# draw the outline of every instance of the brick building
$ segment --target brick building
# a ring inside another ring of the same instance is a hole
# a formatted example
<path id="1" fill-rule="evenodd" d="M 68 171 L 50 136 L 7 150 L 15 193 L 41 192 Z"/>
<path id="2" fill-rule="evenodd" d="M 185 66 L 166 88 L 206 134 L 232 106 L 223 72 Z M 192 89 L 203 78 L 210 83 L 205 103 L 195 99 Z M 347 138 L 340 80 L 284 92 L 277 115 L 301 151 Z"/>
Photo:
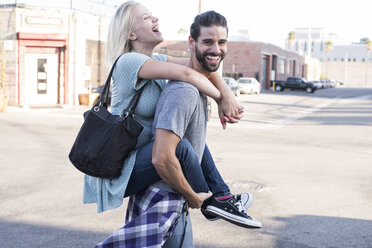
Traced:
<path id="1" fill-rule="evenodd" d="M 310 80 L 319 79 L 318 75 L 320 70 L 319 64 L 312 60 L 298 54 L 298 53 L 286 50 L 271 44 L 259 42 L 247 41 L 229 41 L 228 46 L 228 52 L 223 62 L 223 75 L 237 78 L 242 77 L 255 77 L 261 84 L 263 89 L 269 89 L 271 86 L 271 82 L 277 80 L 286 80 L 288 76 L 293 76 L 304 77 Z M 167 41 L 160 43 L 156 50 L 160 53 L 164 53 L 175 56 L 185 57 L 189 56 L 188 47 L 188 43 L 185 41 Z"/>

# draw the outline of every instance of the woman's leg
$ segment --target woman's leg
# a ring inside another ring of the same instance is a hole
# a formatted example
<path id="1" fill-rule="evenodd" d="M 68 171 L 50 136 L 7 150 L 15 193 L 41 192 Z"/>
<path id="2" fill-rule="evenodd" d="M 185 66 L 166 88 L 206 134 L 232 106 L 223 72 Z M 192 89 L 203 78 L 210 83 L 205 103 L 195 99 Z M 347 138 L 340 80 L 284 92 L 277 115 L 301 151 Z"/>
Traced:
<path id="1" fill-rule="evenodd" d="M 137 152 L 136 160 L 124 197 L 131 196 L 129 195 L 135 194 L 145 189 L 154 183 L 161 179 L 152 163 L 152 154 L 153 142 L 150 143 L 140 148 Z M 198 159 L 192 147 L 188 141 L 182 139 L 178 145 L 176 149 L 176 155 L 179 160 L 184 174 L 186 179 L 195 192 L 208 192 L 209 190 L 208 186 L 204 178 L 204 175 L 199 163 Z"/>
<path id="2" fill-rule="evenodd" d="M 205 147 L 201 164 L 202 170 L 206 181 L 210 190 L 216 198 L 217 197 L 231 194 L 229 188 L 224 181 L 219 172 L 217 169 L 211 154 L 207 145 L 205 145 Z"/>
<path id="3" fill-rule="evenodd" d="M 152 154 L 153 142 L 151 142 L 138 149 L 135 164 L 131 176 L 128 183 L 124 197 L 126 197 L 137 193 L 145 189 L 154 183 L 161 179 L 152 163 Z"/>
<path id="4" fill-rule="evenodd" d="M 205 178 L 201 167 L 199 163 L 199 160 L 194 150 L 191 145 L 186 139 L 182 139 L 178 145 L 176 149 L 176 155 L 181 165 L 182 170 L 186 179 L 195 192 L 199 193 L 200 192 L 208 192 L 209 188 Z"/>

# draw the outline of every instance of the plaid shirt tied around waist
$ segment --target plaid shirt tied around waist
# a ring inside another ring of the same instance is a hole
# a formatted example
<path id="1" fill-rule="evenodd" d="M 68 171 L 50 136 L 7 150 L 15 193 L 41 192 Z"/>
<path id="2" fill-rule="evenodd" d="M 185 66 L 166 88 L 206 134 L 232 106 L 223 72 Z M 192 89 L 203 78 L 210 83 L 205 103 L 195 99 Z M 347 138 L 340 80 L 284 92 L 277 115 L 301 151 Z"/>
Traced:
<path id="1" fill-rule="evenodd" d="M 161 247 L 171 235 L 179 219 L 186 199 L 180 194 L 166 190 L 162 187 L 159 187 L 159 183 L 156 183 L 145 190 L 130 197 L 127 209 L 125 224 L 124 226 L 113 233 L 102 242 L 96 245 L 95 248 L 117 248 L 126 247 L 130 248 L 157 247 Z"/>

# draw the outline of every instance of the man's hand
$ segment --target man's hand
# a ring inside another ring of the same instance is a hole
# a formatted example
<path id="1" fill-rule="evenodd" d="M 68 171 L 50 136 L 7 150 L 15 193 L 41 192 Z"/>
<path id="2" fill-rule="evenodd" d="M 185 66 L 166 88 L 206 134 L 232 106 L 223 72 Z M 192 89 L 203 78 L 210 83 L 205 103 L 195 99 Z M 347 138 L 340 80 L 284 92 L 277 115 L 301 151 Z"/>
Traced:
<path id="1" fill-rule="evenodd" d="M 212 193 L 209 191 L 208 193 L 200 192 L 202 193 L 197 193 L 195 197 L 191 199 L 187 199 L 189 204 L 190 209 L 191 208 L 195 208 L 200 209 L 202 205 L 205 200 L 212 196 Z"/>

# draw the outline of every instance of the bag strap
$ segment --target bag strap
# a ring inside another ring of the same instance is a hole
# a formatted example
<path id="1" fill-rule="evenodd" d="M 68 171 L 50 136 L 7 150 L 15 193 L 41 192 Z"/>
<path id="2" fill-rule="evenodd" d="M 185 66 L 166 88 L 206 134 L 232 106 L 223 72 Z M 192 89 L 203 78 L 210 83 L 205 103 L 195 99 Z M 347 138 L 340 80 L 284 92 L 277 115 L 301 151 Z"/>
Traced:
<path id="1" fill-rule="evenodd" d="M 119 59 L 122 55 L 120 55 L 115 61 L 112 66 L 108 76 L 104 87 L 100 95 L 99 99 L 96 104 L 96 105 L 103 106 L 107 109 L 108 105 L 107 100 L 109 97 L 109 90 L 111 82 L 112 75 L 116 64 Z"/>
<path id="2" fill-rule="evenodd" d="M 178 247 L 182 248 L 183 246 L 183 244 L 186 232 L 188 219 L 189 213 L 188 208 L 189 208 L 187 200 L 183 206 L 182 212 L 185 212 L 185 221 L 183 233 L 181 239 L 180 246 Z"/>
<path id="3" fill-rule="evenodd" d="M 107 100 L 109 99 L 109 90 L 114 69 L 119 59 L 122 55 L 120 55 L 114 62 L 109 73 L 104 87 L 97 102 L 94 107 L 99 107 L 104 106 L 107 110 L 108 106 Z M 129 115 L 133 115 L 135 109 L 140 97 L 144 87 L 141 88 L 141 89 L 137 91 L 130 101 L 130 102 L 127 107 L 123 110 L 122 115 L 123 117 L 127 117 Z"/>
<path id="4" fill-rule="evenodd" d="M 125 118 L 130 115 L 131 116 L 133 116 L 136 106 L 137 105 L 141 95 L 144 88 L 144 86 L 137 91 L 130 101 L 127 107 L 123 110 L 122 115 Z"/>

